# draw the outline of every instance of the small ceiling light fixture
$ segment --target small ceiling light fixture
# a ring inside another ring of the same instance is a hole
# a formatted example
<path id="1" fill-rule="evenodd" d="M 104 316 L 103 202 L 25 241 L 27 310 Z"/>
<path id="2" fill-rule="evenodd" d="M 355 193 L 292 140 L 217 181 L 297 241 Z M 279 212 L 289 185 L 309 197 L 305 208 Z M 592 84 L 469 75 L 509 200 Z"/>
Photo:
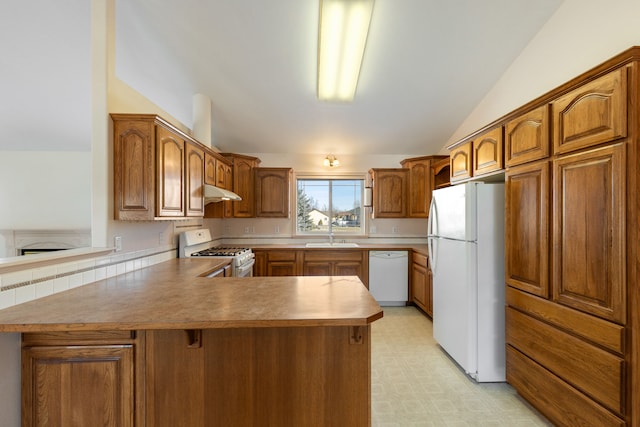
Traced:
<path id="1" fill-rule="evenodd" d="M 318 51 L 318 99 L 326 101 L 352 101 L 355 94 L 373 8 L 374 0 L 320 0 L 319 44 Z"/>
<path id="2" fill-rule="evenodd" d="M 339 161 L 334 155 L 330 154 L 324 159 L 324 166 L 327 167 L 336 167 L 340 165 L 340 163 Z"/>

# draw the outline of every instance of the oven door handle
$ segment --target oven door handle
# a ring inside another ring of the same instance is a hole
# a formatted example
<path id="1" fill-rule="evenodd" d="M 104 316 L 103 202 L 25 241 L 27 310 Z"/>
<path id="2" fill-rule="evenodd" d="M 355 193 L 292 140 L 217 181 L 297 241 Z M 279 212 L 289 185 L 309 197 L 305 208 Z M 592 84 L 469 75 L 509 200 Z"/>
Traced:
<path id="1" fill-rule="evenodd" d="M 235 277 L 247 277 L 247 275 L 244 273 L 250 270 L 251 272 L 255 263 L 255 259 L 252 258 L 251 261 L 248 262 L 240 266 L 236 267 L 236 273 Z M 253 274 L 249 275 L 249 276 L 253 276 L 251 275 Z"/>

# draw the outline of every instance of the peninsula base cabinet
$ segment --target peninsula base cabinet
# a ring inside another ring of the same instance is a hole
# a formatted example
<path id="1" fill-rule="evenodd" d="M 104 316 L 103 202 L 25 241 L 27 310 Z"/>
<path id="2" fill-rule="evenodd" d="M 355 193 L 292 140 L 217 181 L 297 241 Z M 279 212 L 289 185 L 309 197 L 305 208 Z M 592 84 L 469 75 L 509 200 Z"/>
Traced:
<path id="1" fill-rule="evenodd" d="M 371 394 L 370 330 L 368 326 L 277 327 L 188 330 L 170 330 L 33 333 L 23 333 L 22 368 L 23 393 L 22 398 L 23 426 L 151 426 L 155 427 L 194 426 L 254 426 L 261 425 L 284 426 L 371 426 L 370 398 Z"/>
<path id="2" fill-rule="evenodd" d="M 413 303 L 425 312 L 428 316 L 433 317 L 432 278 L 432 274 L 428 264 L 428 257 L 423 254 L 414 252 L 412 256 L 410 288 L 410 297 Z"/>

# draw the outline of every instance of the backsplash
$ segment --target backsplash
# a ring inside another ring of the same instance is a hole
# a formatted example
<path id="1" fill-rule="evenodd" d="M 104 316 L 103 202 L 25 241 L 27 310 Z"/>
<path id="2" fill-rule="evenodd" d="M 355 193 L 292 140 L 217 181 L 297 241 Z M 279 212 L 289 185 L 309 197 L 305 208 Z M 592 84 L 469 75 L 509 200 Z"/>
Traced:
<path id="1" fill-rule="evenodd" d="M 176 258 L 177 252 L 175 245 L 166 245 L 166 246 L 126 253 L 120 253 L 72 262 L 63 263 L 37 268 L 8 273 L 0 275 L 0 309 L 5 308 L 104 279 L 150 266 Z"/>

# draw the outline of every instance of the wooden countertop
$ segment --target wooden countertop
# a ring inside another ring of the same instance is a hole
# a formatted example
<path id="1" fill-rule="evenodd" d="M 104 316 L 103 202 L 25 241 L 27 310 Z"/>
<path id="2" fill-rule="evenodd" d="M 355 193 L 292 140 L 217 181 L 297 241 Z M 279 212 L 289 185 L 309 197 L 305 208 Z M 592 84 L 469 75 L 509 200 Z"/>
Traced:
<path id="1" fill-rule="evenodd" d="M 213 278 L 198 277 L 204 273 L 216 269 L 220 261 L 201 259 L 176 259 L 22 304 L 0 310 L 0 332 L 26 332 L 158 329 L 192 329 L 258 327 L 317 326 L 349 326 L 366 325 L 382 317 L 382 309 L 356 276 Z"/>

